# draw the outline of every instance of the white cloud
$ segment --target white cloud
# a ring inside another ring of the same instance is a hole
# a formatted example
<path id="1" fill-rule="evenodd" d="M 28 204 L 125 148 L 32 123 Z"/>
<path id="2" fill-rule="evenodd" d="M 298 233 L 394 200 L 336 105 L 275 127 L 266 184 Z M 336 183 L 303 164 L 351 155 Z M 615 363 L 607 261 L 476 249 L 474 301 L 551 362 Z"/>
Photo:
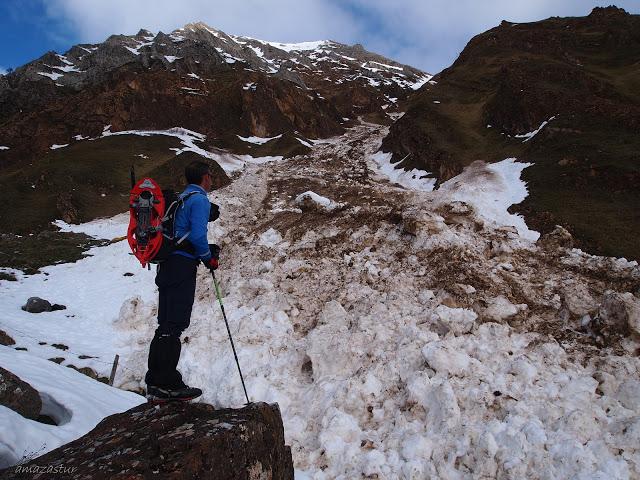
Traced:
<path id="1" fill-rule="evenodd" d="M 0 75 L 6 75 L 7 71 L 4 67 L 0 66 Z"/>
<path id="2" fill-rule="evenodd" d="M 48 15 L 66 24 L 85 42 L 99 42 L 114 33 L 134 34 L 141 28 L 168 32 L 194 21 L 203 21 L 213 27 L 231 34 L 252 36 L 260 39 L 287 42 L 330 39 L 346 43 L 362 43 L 369 50 L 434 73 L 451 64 L 471 37 L 499 24 L 502 19 L 518 22 L 536 21 L 553 16 L 586 16 L 595 5 L 607 6 L 612 1 L 574 0 L 494 0 L 490 1 L 470 0 L 248 0 L 109 0 L 49 0 L 46 5 Z M 615 3 L 633 13 L 640 13 L 640 3 L 636 0 L 619 0 Z"/>

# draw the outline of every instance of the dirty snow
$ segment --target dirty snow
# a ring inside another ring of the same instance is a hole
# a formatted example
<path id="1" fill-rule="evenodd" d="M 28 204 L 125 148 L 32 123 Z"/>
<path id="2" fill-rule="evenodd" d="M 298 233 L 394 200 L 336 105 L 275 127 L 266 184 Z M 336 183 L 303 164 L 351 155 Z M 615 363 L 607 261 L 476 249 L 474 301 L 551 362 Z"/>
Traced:
<path id="1" fill-rule="evenodd" d="M 251 399 L 279 403 L 298 478 L 326 479 L 341 478 L 583 478 L 624 479 L 640 477 L 640 420 L 638 343 L 630 337 L 596 349 L 590 331 L 578 332 L 582 320 L 567 311 L 565 301 L 583 283 L 595 301 L 590 312 L 595 315 L 606 289 L 624 290 L 640 279 L 640 270 L 635 262 L 591 256 L 570 248 L 548 251 L 533 243 L 529 232 L 503 223 L 513 222 L 505 208 L 527 194 L 519 175 L 526 166 L 509 159 L 495 165 L 475 164 L 437 189 L 404 187 L 384 176 L 374 158 L 387 128 L 362 124 L 331 142 L 316 143 L 311 154 L 262 165 L 247 164 L 230 185 L 210 196 L 221 206 L 222 217 L 210 226 L 209 240 L 222 246 L 220 278 L 226 311 Z M 114 382 L 125 389 L 142 387 L 148 344 L 154 331 L 157 300 L 152 273 L 140 269 L 122 242 L 91 250 L 92 256 L 74 264 L 46 267 L 46 273 L 0 284 L 3 311 L 2 328 L 30 350 L 11 354 L 46 358 L 51 352 L 20 332 L 48 341 L 65 339 L 73 351 L 93 351 L 105 357 L 119 351 L 122 365 Z M 180 367 L 187 383 L 204 387 L 203 401 L 219 406 L 241 406 L 244 401 L 228 339 L 207 271 L 200 269 L 188 343 L 184 343 Z M 51 299 L 70 306 L 66 311 L 32 315 L 19 311 L 20 301 L 46 287 Z M 296 209 L 296 197 L 306 190 L 344 206 L 333 211 Z M 76 227 L 97 235 L 112 236 L 123 218 Z M 97 295 L 105 285 L 88 282 L 103 275 L 111 286 L 108 297 Z M 63 323 L 65 312 L 75 314 L 73 330 Z M 137 273 L 133 278 L 121 276 L 128 268 Z M 110 366 L 91 363 L 104 374 Z M 98 337 L 110 339 L 96 346 Z M 37 445 L 36 435 L 26 442 Z"/>

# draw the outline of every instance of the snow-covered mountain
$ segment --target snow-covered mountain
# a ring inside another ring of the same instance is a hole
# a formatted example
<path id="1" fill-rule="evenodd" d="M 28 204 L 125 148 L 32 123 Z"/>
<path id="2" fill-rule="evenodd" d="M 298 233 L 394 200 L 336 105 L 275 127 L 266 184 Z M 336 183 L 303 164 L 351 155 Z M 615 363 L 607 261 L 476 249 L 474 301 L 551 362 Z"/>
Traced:
<path id="1" fill-rule="evenodd" d="M 225 307 L 251 399 L 279 403 L 298 479 L 367 478 L 590 478 L 628 479 L 640 476 L 640 391 L 638 355 L 640 326 L 640 269 L 635 261 L 591 256 L 571 247 L 572 237 L 562 230 L 541 238 L 507 209 L 528 195 L 520 176 L 527 165 L 510 159 L 491 165 L 475 163 L 434 191 L 424 172 L 395 170 L 379 149 L 387 128 L 365 123 L 338 137 L 313 145 L 309 154 L 244 167 L 235 173 L 234 182 L 210 195 L 221 207 L 222 217 L 210 226 L 209 239 L 223 247 L 219 272 Z M 155 328 L 157 300 L 152 271 L 140 269 L 124 241 L 90 250 L 91 256 L 76 263 L 46 267 L 41 275 L 25 276 L 17 271 L 18 282 L 2 282 L 2 327 L 26 353 L 1 347 L 4 362 L 23 362 L 22 358 L 62 358 L 61 366 L 92 367 L 101 376 L 108 375 L 114 354 L 121 355 L 115 386 L 136 391 L 143 386 L 148 344 Z M 200 270 L 192 321 L 183 338 L 182 371 L 188 383 L 204 387 L 203 401 L 219 406 L 241 406 L 244 398 L 209 272 Z M 47 445 L 47 449 L 87 432 L 90 421 L 60 433 L 60 427 L 34 428 L 32 423 L 0 407 L 2 454 Z M 117 237 L 126 229 L 127 215 L 62 228 L 105 238 Z M 36 315 L 20 311 L 20 305 L 33 294 L 67 305 L 67 310 Z M 43 363 L 34 361 L 16 370 L 65 405 L 67 394 L 38 379 Z M 50 375 L 57 378 L 60 366 L 51 363 Z M 63 381 L 76 393 L 75 383 L 65 376 Z M 77 411 L 77 397 L 68 400 Z M 28 434 L 12 437 L 17 430 Z"/>
<path id="2" fill-rule="evenodd" d="M 114 35 L 101 44 L 76 45 L 63 55 L 51 52 L 0 78 L 0 136 L 4 150 L 0 150 L 0 165 L 36 160 L 52 145 L 67 145 L 77 136 L 95 137 L 109 124 L 113 130 L 158 129 L 180 126 L 217 138 L 235 135 L 267 137 L 287 132 L 299 132 L 309 138 L 325 137 L 342 132 L 344 123 L 363 114 L 389 124 L 388 112 L 396 111 L 407 96 L 431 78 L 429 74 L 367 51 L 360 45 L 350 46 L 331 41 L 285 44 L 229 35 L 197 22 L 168 34 L 143 31 L 134 36 Z M 25 142 L 31 135 L 36 141 Z"/>

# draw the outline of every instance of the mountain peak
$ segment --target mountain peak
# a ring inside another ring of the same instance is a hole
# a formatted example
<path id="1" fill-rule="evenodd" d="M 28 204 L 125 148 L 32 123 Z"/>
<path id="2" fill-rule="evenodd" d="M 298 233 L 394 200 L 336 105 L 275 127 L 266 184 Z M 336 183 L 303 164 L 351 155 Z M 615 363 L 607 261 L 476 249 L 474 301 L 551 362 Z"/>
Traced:
<path id="1" fill-rule="evenodd" d="M 622 8 L 617 7 L 612 5 L 605 7 L 595 7 L 590 14 L 589 17 L 610 17 L 627 16 L 630 14 Z"/>

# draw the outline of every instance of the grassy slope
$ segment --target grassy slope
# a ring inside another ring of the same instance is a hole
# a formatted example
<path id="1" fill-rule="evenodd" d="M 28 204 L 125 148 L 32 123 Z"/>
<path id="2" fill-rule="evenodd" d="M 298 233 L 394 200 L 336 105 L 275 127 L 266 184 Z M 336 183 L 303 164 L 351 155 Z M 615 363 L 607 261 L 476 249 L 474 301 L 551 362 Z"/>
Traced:
<path id="1" fill-rule="evenodd" d="M 4 193 L 6 204 L 11 206 L 0 211 L 0 222 L 5 232 L 26 233 L 48 228 L 51 221 L 63 216 L 58 206 L 61 195 L 68 195 L 68 200 L 77 210 L 77 221 L 85 221 L 102 216 L 110 216 L 127 210 L 130 186 L 130 167 L 135 164 L 136 176 L 149 175 L 157 179 L 163 187 L 179 189 L 184 184 L 182 174 L 185 165 L 194 158 L 186 153 L 177 157 L 171 149 L 180 147 L 180 141 L 174 137 L 160 136 L 147 137 L 123 135 L 101 138 L 94 141 L 81 141 L 64 148 L 53 150 L 32 164 L 19 169 L 15 168 L 0 174 L 0 188 Z M 221 171 L 221 175 L 226 181 L 226 175 Z"/>
<path id="2" fill-rule="evenodd" d="M 406 115 L 397 124 L 389 143 L 397 158 L 411 151 L 411 141 L 405 132 L 412 132 L 412 138 L 424 137 L 429 145 L 405 160 L 405 166 L 424 168 L 433 157 L 445 155 L 448 163 L 461 167 L 479 159 L 491 162 L 512 156 L 535 163 L 522 174 L 529 185 L 530 196 L 517 210 L 525 214 L 532 226 L 544 232 L 559 224 L 567 226 L 579 240 L 580 246 L 596 253 L 640 259 L 640 150 L 640 135 L 632 121 L 640 103 L 640 42 L 625 42 L 626 48 L 615 48 L 608 32 L 612 27 L 590 26 L 582 19 L 582 24 L 572 23 L 575 35 L 570 40 L 561 34 L 558 44 L 569 52 L 579 66 L 567 61 L 562 51 L 555 55 L 553 47 L 516 48 L 501 40 L 504 32 L 493 30 L 475 38 L 454 65 L 436 77 L 437 85 L 426 85 L 416 97 Z M 502 113 L 505 125 L 512 118 L 530 126 L 517 128 L 518 133 L 533 130 L 543 120 L 557 113 L 558 117 L 530 141 L 525 143 L 500 132 L 509 129 L 496 125 L 487 129 L 487 111 Z M 567 19 L 552 19 L 532 24 L 499 27 L 534 40 L 553 35 L 566 28 Z M 629 20 L 640 24 L 636 15 Z M 527 122 L 527 115 L 538 119 Z M 493 34 L 499 39 L 492 43 Z"/>

